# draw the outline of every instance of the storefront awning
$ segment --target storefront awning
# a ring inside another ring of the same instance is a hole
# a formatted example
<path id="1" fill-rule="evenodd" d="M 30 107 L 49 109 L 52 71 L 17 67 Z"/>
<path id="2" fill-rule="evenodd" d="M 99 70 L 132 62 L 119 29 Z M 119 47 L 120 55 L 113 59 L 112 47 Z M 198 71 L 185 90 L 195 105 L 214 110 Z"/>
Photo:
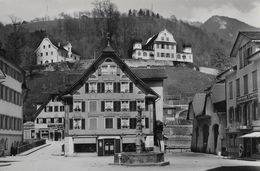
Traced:
<path id="1" fill-rule="evenodd" d="M 260 137 L 260 132 L 251 132 L 253 133 L 246 134 L 242 136 L 239 137 L 241 138 L 256 138 Z"/>

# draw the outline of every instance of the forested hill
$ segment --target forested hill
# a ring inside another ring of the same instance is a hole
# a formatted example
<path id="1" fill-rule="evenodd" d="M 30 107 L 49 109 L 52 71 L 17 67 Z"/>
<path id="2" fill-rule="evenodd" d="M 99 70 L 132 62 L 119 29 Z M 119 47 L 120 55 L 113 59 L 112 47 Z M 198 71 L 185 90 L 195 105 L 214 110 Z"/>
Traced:
<path id="1" fill-rule="evenodd" d="M 62 42 L 70 41 L 75 49 L 85 58 L 93 58 L 93 56 L 98 54 L 105 45 L 106 39 L 106 33 L 103 25 L 107 22 L 101 18 L 96 18 L 85 16 L 79 18 L 75 18 L 65 14 L 62 18 L 51 21 L 24 22 L 19 25 L 14 26 L 6 25 L 0 25 L 0 40 L 10 56 L 21 57 L 15 60 L 24 65 L 31 65 L 34 61 L 34 51 L 43 37 L 47 35 L 52 39 Z M 194 60 L 197 65 L 214 66 L 217 60 L 214 59 L 220 51 L 222 56 L 228 56 L 232 43 L 222 39 L 215 35 L 208 33 L 200 28 L 191 25 L 175 18 L 169 19 L 165 19 L 159 16 L 145 16 L 119 15 L 117 19 L 112 21 L 110 25 L 112 34 L 112 45 L 120 54 L 124 58 L 129 58 L 131 53 L 132 43 L 136 40 L 142 40 L 144 44 L 148 38 L 161 31 L 165 28 L 173 34 L 178 46 L 178 50 L 181 50 L 183 44 L 191 44 L 194 55 Z"/>

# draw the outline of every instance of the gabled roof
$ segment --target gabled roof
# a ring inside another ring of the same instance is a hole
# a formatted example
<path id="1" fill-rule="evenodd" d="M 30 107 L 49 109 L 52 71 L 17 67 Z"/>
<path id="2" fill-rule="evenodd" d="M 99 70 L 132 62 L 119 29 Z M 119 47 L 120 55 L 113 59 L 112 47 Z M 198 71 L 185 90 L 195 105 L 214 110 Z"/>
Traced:
<path id="1" fill-rule="evenodd" d="M 101 63 L 103 63 L 104 60 L 109 57 L 110 58 L 117 64 L 124 73 L 128 76 L 131 81 L 147 95 L 151 95 L 156 99 L 160 96 L 154 91 L 139 78 L 127 65 L 124 61 L 120 59 L 119 55 L 115 52 L 113 48 L 109 46 L 107 46 L 102 52 L 102 53 L 86 70 L 78 81 L 77 81 L 70 87 L 60 94 L 60 97 L 69 94 L 73 94 L 73 92 L 74 92 L 84 85 L 86 81 L 89 77 L 92 74 L 96 71 Z"/>
<path id="2" fill-rule="evenodd" d="M 165 71 L 165 68 L 147 68 L 139 67 L 137 68 L 131 68 L 131 69 L 134 73 L 135 74 L 140 78 L 143 80 L 154 79 L 152 80 L 166 79 L 167 77 L 167 75 Z"/>
<path id="3" fill-rule="evenodd" d="M 238 51 L 239 47 L 240 49 L 240 45 L 242 41 L 242 40 L 247 39 L 248 41 L 259 40 L 260 40 L 260 31 L 243 31 L 239 32 L 236 39 L 230 54 L 230 57 L 236 57 L 236 55 Z"/>
<path id="4" fill-rule="evenodd" d="M 148 47 L 153 44 L 156 39 L 157 38 L 159 34 L 155 34 L 155 35 L 148 39 L 146 43 L 143 47 L 144 49 Z"/>

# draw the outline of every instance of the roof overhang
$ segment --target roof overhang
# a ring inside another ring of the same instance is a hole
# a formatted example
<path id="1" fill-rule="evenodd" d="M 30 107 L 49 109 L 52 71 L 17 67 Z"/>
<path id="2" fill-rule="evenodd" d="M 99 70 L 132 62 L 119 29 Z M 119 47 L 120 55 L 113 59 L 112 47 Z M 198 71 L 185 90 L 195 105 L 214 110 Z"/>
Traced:
<path id="1" fill-rule="evenodd" d="M 250 56 L 248 58 L 249 61 L 255 61 L 260 59 L 260 50 Z"/>

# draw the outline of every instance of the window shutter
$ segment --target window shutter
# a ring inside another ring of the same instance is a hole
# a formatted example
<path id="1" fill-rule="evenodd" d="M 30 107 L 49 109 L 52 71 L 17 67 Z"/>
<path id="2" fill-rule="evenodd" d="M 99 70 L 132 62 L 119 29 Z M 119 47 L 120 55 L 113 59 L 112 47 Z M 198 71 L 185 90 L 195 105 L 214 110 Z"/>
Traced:
<path id="1" fill-rule="evenodd" d="M 101 93 L 104 93 L 105 91 L 105 83 L 103 83 L 105 82 L 101 83 Z"/>
<path id="2" fill-rule="evenodd" d="M 69 105 L 69 112 L 73 112 L 73 105 L 71 105 L 73 104 Z"/>
<path id="3" fill-rule="evenodd" d="M 121 91 L 120 82 L 118 82 L 117 85 L 117 92 L 120 93 Z"/>
<path id="4" fill-rule="evenodd" d="M 82 101 L 82 112 L 85 112 L 85 101 Z"/>
<path id="5" fill-rule="evenodd" d="M 133 83 L 131 81 L 129 84 L 129 92 L 132 93 L 133 93 Z"/>
<path id="6" fill-rule="evenodd" d="M 117 76 L 120 76 L 120 68 L 121 67 L 117 66 Z"/>
<path id="7" fill-rule="evenodd" d="M 85 93 L 89 93 L 89 83 L 86 83 L 85 86 Z"/>
<path id="8" fill-rule="evenodd" d="M 97 83 L 97 92 L 100 93 L 101 93 L 101 87 L 100 83 Z"/>
<path id="9" fill-rule="evenodd" d="M 46 109 L 46 105 L 44 108 L 44 112 L 48 111 Z"/>
<path id="10" fill-rule="evenodd" d="M 85 129 L 85 119 L 83 119 L 81 120 L 82 124 L 81 122 L 82 126 L 82 129 Z"/>
<path id="11" fill-rule="evenodd" d="M 130 118 L 130 129 L 136 129 L 136 118 Z"/>
<path id="12" fill-rule="evenodd" d="M 113 84 L 113 92 L 116 93 L 117 93 L 117 83 L 115 81 Z"/>
<path id="13" fill-rule="evenodd" d="M 117 129 L 121 129 L 121 118 L 117 118 Z"/>
<path id="14" fill-rule="evenodd" d="M 105 101 L 101 101 L 101 112 L 104 112 L 105 110 Z"/>
<path id="15" fill-rule="evenodd" d="M 149 128 L 149 118 L 145 118 L 145 128 Z"/>
<path id="16" fill-rule="evenodd" d="M 73 119 L 70 119 L 70 125 L 69 127 L 72 131 L 73 127 Z"/>

